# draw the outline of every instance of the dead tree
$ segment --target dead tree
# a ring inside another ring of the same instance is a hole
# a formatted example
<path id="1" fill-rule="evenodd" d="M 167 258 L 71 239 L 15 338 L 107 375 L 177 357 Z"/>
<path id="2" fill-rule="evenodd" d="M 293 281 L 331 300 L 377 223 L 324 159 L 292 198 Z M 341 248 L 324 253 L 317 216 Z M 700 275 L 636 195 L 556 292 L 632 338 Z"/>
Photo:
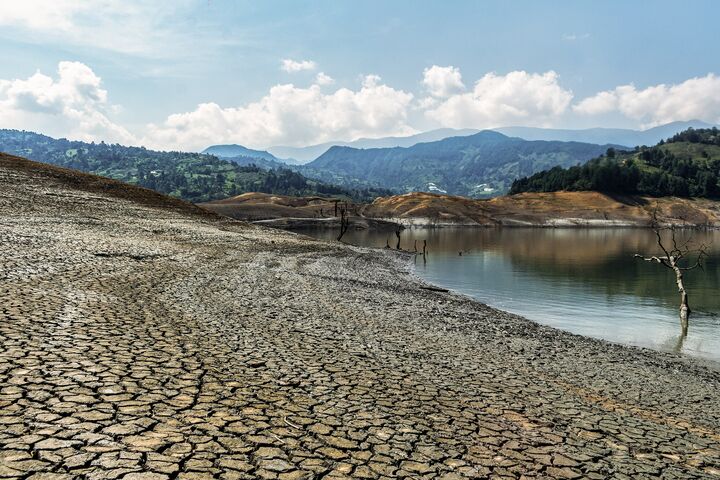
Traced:
<path id="1" fill-rule="evenodd" d="M 401 230 L 398 226 L 395 231 L 395 236 L 396 234 L 397 240 L 396 249 L 399 250 L 401 249 Z"/>
<path id="2" fill-rule="evenodd" d="M 348 229 L 349 227 L 349 215 L 347 210 L 347 206 L 340 206 L 340 215 L 341 213 L 340 222 L 340 232 L 337 238 L 338 241 L 340 241 Z"/>
<path id="3" fill-rule="evenodd" d="M 657 243 L 664 255 L 647 257 L 636 253 L 635 256 L 649 262 L 657 263 L 673 271 L 676 278 L 676 283 L 680 297 L 680 307 L 679 312 L 683 337 L 687 334 L 689 317 L 691 312 L 689 305 L 687 290 L 685 288 L 683 276 L 685 272 L 699 268 L 703 269 L 703 261 L 707 255 L 707 246 L 703 244 L 695 248 L 691 247 L 691 237 L 680 244 L 676 237 L 676 227 L 672 225 L 667 227 L 661 227 L 657 219 L 657 209 L 653 214 L 652 227 L 657 239 Z M 665 246 L 661 234 L 661 230 L 669 230 L 671 246 Z M 682 260 L 696 256 L 694 263 L 688 264 Z"/>
<path id="4" fill-rule="evenodd" d="M 417 247 L 417 240 L 415 240 L 414 243 L 414 252 L 416 253 L 418 252 Z"/>

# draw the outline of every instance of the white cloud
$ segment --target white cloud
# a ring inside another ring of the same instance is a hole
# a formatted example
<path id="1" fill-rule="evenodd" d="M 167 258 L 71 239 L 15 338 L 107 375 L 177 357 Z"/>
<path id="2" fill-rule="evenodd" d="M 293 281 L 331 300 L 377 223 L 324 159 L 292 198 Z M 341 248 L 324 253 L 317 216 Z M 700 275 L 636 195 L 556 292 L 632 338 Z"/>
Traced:
<path id="1" fill-rule="evenodd" d="M 578 34 L 574 33 L 566 33 L 562 35 L 562 39 L 566 41 L 571 41 L 582 40 L 586 39 L 590 37 L 589 33 Z"/>
<path id="2" fill-rule="evenodd" d="M 585 115 L 595 115 L 618 112 L 629 118 L 642 122 L 643 126 L 651 126 L 672 122 L 698 119 L 713 123 L 720 123 L 720 78 L 712 73 L 702 77 L 695 77 L 678 84 L 670 85 L 660 84 L 639 90 L 632 84 L 619 86 L 612 90 L 600 92 L 593 96 L 586 98 L 573 107 L 574 112 Z"/>
<path id="3" fill-rule="evenodd" d="M 154 58 L 161 57 L 187 56 L 201 44 L 200 37 L 207 41 L 208 35 L 199 29 L 191 35 L 176 25 L 182 25 L 193 4 L 193 0 L 177 0 L 171 3 L 149 2 L 138 0 L 24 0 L 3 2 L 0 12 L 0 26 L 5 34 L 13 38 L 40 45 L 60 43 Z"/>
<path id="4" fill-rule="evenodd" d="M 290 59 L 283 59 L 281 63 L 281 69 L 286 72 L 291 73 L 302 71 L 313 70 L 317 67 L 316 63 L 314 61 L 306 60 L 297 61 Z"/>
<path id="5" fill-rule="evenodd" d="M 39 72 L 22 79 L 0 79 L 0 127 L 34 130 L 54 136 L 82 140 L 142 144 L 152 148 L 188 150 L 198 150 L 215 143 L 230 142 L 256 147 L 282 144 L 299 146 L 337 140 L 413 134 L 419 127 L 489 128 L 508 125 L 555 126 L 585 117 L 609 114 L 622 115 L 637 122 L 638 126 L 650 126 L 678 120 L 700 119 L 712 123 L 720 123 L 720 77 L 711 74 L 672 85 L 661 84 L 642 89 L 626 85 L 592 95 L 569 108 L 574 94 L 561 85 L 556 72 L 534 73 L 515 71 L 502 75 L 489 72 L 465 90 L 459 68 L 431 66 L 423 71 L 423 83 L 428 94 L 417 99 L 412 93 L 387 85 L 379 75 L 365 75 L 356 88 L 327 87 L 335 81 L 323 72 L 318 72 L 310 86 L 276 85 L 260 98 L 239 106 L 223 107 L 209 100 L 190 111 L 171 114 L 162 122 L 146 125 L 142 132 L 134 135 L 111 119 L 122 108 L 111 104 L 101 78 L 88 66 L 79 62 L 60 62 L 55 76 Z"/>
<path id="6" fill-rule="evenodd" d="M 73 26 L 73 17 L 88 8 L 87 4 L 70 0 L 23 0 L 25 1 L 6 2 L 0 10 L 0 25 L 22 25 L 34 29 L 57 29 L 65 31 L 70 30 Z"/>
<path id="7" fill-rule="evenodd" d="M 608 113 L 618 108 L 618 99 L 617 92 L 613 90 L 614 91 L 605 91 L 599 92 L 593 96 L 585 98 L 580 102 L 572 107 L 575 112 L 586 115 L 595 115 Z"/>
<path id="8" fill-rule="evenodd" d="M 215 143 L 232 142 L 255 147 L 263 147 L 275 144 L 304 145 L 334 140 L 351 140 L 357 138 L 390 135 L 408 135 L 416 132 L 407 123 L 407 110 L 413 98 L 412 94 L 382 84 L 380 76 L 368 75 L 363 80 L 361 88 L 357 91 L 341 88 L 329 94 L 324 94 L 320 86 L 315 84 L 307 88 L 296 87 L 292 84 L 275 85 L 261 100 L 243 106 L 224 108 L 215 103 L 202 103 L 194 111 L 170 115 L 161 125 L 150 125 L 145 144 L 155 147 L 197 150 Z"/>
<path id="9" fill-rule="evenodd" d="M 433 65 L 432 67 L 424 69 L 423 76 L 423 84 L 430 94 L 435 97 L 445 98 L 464 90 L 465 86 L 462 81 L 462 77 L 459 68 L 451 66 L 443 67 Z"/>
<path id="10" fill-rule="evenodd" d="M 319 72 L 316 76 L 315 83 L 322 86 L 334 84 L 335 80 L 331 77 L 323 72 Z"/>
<path id="11" fill-rule="evenodd" d="M 112 108 L 107 101 L 107 91 L 101 87 L 101 79 L 87 66 L 79 62 L 69 62 L 63 61 L 58 64 L 58 78 L 54 79 L 39 72 L 26 79 L 0 80 L 0 128 L 10 128 L 39 130 L 45 133 L 87 141 L 102 140 L 114 142 L 134 143 L 134 138 L 127 130 L 111 121 L 106 115 L 106 111 Z"/>
<path id="12" fill-rule="evenodd" d="M 541 74 L 522 71 L 514 71 L 504 75 L 489 73 L 476 82 L 472 91 L 450 96 L 439 104 L 426 111 L 426 116 L 447 127 L 460 128 L 488 128 L 515 124 L 530 125 L 547 125 L 565 113 L 573 97 L 572 92 L 560 86 L 558 82 L 558 76 L 553 70 Z"/>

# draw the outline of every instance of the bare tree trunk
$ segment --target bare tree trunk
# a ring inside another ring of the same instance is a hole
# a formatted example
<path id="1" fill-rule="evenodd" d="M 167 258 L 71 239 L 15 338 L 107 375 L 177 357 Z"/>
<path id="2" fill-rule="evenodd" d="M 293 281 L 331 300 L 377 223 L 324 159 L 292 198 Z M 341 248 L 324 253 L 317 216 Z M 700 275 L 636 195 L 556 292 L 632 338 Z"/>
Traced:
<path id="1" fill-rule="evenodd" d="M 349 217 L 346 206 L 345 209 L 341 207 L 340 212 L 341 216 L 340 227 L 340 232 L 337 238 L 338 241 L 340 241 L 348 229 L 349 227 Z"/>
<path id="2" fill-rule="evenodd" d="M 395 234 L 397 238 L 397 242 L 396 249 L 400 250 L 401 248 L 401 241 L 400 243 L 401 235 L 401 231 L 400 229 L 396 229 Z"/>
<path id="3" fill-rule="evenodd" d="M 670 257 L 670 261 L 676 276 L 676 281 L 681 300 L 679 312 L 680 312 L 681 327 L 685 335 L 687 334 L 689 318 L 691 311 L 689 305 L 687 292 L 684 286 L 682 270 L 677 266 L 673 257 Z"/>

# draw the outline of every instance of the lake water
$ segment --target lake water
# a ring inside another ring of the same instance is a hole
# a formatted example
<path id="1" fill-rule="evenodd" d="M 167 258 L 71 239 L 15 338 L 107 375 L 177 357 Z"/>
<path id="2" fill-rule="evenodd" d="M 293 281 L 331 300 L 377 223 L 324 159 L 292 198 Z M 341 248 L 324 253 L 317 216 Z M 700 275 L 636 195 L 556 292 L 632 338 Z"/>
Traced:
<path id="1" fill-rule="evenodd" d="M 522 315 L 537 322 L 575 333 L 622 343 L 681 353 L 720 361 L 720 231 L 679 232 L 678 237 L 692 237 L 693 242 L 709 244 L 710 255 L 703 270 L 689 271 L 684 278 L 692 311 L 687 338 L 682 338 L 678 313 L 679 299 L 673 273 L 660 265 L 633 258 L 634 253 L 658 254 L 654 232 L 643 229 L 497 229 L 445 228 L 441 229 L 407 229 L 402 232 L 402 248 L 412 250 L 416 239 L 419 250 L 426 239 L 429 253 L 424 262 L 422 256 L 415 258 L 416 273 L 431 283 L 466 294 L 495 307 Z M 387 239 L 394 248 L 396 240 L 393 232 L 349 231 L 343 240 L 354 245 L 385 247 Z M 303 232 L 320 238 L 334 239 L 338 232 L 320 230 Z"/>

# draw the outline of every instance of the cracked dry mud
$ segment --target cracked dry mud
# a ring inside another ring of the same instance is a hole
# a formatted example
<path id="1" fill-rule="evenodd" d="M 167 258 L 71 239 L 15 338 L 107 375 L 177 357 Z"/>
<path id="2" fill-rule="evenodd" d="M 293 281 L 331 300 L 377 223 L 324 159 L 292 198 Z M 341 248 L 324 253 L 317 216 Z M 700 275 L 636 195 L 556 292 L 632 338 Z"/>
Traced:
<path id="1" fill-rule="evenodd" d="M 608 344 L 550 329 L 457 295 L 427 291 L 407 272 L 407 258 L 370 250 L 327 243 L 205 215 L 188 206 L 139 201 L 97 188 L 83 189 L 56 173 L 0 160 L 0 478 L 64 479 L 68 478 L 144 480 L 226 478 L 296 479 L 325 478 L 716 478 L 720 471 L 720 376 L 715 366 L 666 354 Z"/>

